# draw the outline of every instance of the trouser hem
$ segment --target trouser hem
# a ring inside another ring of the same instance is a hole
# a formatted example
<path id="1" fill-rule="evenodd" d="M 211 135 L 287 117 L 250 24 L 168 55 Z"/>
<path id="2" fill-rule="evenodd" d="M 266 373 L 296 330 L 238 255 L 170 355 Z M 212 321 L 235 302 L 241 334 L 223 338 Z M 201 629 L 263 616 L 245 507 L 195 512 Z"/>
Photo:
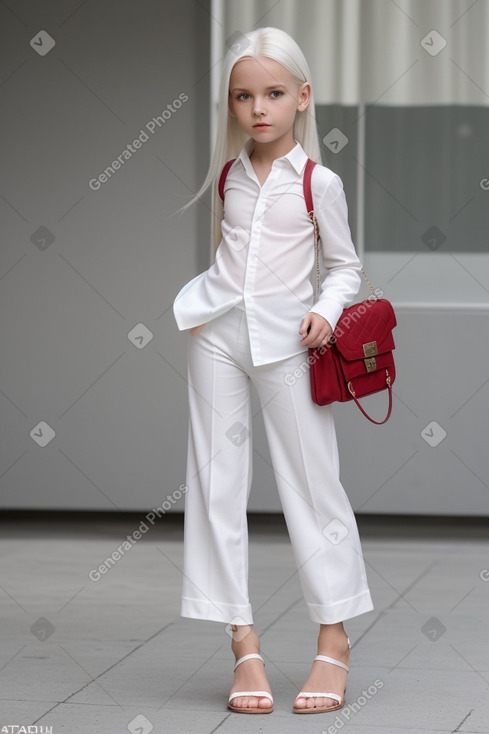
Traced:
<path id="1" fill-rule="evenodd" d="M 245 625 L 253 625 L 253 618 L 251 605 L 235 605 L 218 601 L 214 602 L 201 600 L 187 597 L 182 597 L 181 608 L 181 616 L 190 618 L 221 622 L 226 624 Z"/>
<path id="2" fill-rule="evenodd" d="M 328 605 L 323 605 L 311 604 L 306 602 L 312 621 L 322 624 L 333 624 L 372 611 L 374 608 L 369 589 L 360 594 L 338 602 Z"/>

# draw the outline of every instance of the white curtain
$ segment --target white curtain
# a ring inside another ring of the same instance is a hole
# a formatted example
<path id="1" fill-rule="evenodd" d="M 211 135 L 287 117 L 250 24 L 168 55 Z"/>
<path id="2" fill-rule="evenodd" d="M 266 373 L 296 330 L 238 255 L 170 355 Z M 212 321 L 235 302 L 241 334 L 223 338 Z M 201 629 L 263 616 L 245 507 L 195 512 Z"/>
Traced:
<path id="1" fill-rule="evenodd" d="M 212 11 L 214 22 L 215 63 L 226 52 L 226 43 L 234 34 L 265 26 L 279 27 L 294 37 L 304 51 L 311 70 L 317 103 L 405 105 L 470 104 L 489 105 L 489 1 L 482 0 L 277 0 L 214 0 Z"/>

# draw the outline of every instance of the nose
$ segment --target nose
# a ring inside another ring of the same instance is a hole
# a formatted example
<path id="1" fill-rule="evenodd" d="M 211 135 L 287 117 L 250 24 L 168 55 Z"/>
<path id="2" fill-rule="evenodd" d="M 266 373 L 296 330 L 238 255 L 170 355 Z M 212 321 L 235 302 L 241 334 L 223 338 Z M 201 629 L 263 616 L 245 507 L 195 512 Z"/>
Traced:
<path id="1" fill-rule="evenodd" d="M 253 107 L 253 114 L 257 116 L 260 116 L 266 113 L 265 106 L 263 100 L 259 97 L 255 97 Z"/>

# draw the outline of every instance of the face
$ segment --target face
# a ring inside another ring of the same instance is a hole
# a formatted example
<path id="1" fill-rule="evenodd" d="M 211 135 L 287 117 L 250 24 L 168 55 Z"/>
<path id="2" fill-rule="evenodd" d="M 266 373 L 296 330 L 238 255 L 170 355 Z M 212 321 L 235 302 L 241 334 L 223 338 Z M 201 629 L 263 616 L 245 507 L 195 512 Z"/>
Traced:
<path id="1" fill-rule="evenodd" d="M 246 58 L 239 60 L 232 69 L 229 88 L 229 113 L 237 119 L 241 129 L 258 143 L 268 143 L 282 141 L 294 142 L 292 131 L 296 113 L 307 108 L 310 98 L 310 86 L 307 82 L 299 84 L 290 72 L 277 62 L 266 57 Z"/>

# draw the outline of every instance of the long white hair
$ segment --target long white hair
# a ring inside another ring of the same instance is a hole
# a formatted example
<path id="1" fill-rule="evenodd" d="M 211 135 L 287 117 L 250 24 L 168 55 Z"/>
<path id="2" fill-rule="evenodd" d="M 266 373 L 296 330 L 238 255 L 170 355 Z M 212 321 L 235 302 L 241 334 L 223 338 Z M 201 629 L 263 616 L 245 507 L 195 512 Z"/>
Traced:
<path id="1" fill-rule="evenodd" d="M 218 178 L 224 165 L 229 159 L 237 157 L 248 137 L 241 129 L 236 118 L 230 115 L 228 109 L 229 86 L 232 69 L 239 60 L 249 57 L 253 58 L 266 57 L 278 62 L 295 77 L 297 82 L 302 83 L 307 82 L 311 85 L 311 75 L 305 58 L 297 43 L 284 31 L 273 27 L 265 27 L 240 35 L 237 40 L 229 49 L 224 59 L 220 92 L 217 131 L 215 145 L 207 175 L 202 185 L 191 201 L 179 211 L 184 211 L 203 195 L 209 186 L 213 185 L 213 222 L 214 238 L 217 242 L 216 229 L 220 223 L 218 213 L 222 210 L 217 188 Z M 293 128 L 293 136 L 301 145 L 308 156 L 317 162 L 321 163 L 320 147 L 316 124 L 314 100 L 311 86 L 311 94 L 309 106 L 304 111 L 297 111 Z"/>

